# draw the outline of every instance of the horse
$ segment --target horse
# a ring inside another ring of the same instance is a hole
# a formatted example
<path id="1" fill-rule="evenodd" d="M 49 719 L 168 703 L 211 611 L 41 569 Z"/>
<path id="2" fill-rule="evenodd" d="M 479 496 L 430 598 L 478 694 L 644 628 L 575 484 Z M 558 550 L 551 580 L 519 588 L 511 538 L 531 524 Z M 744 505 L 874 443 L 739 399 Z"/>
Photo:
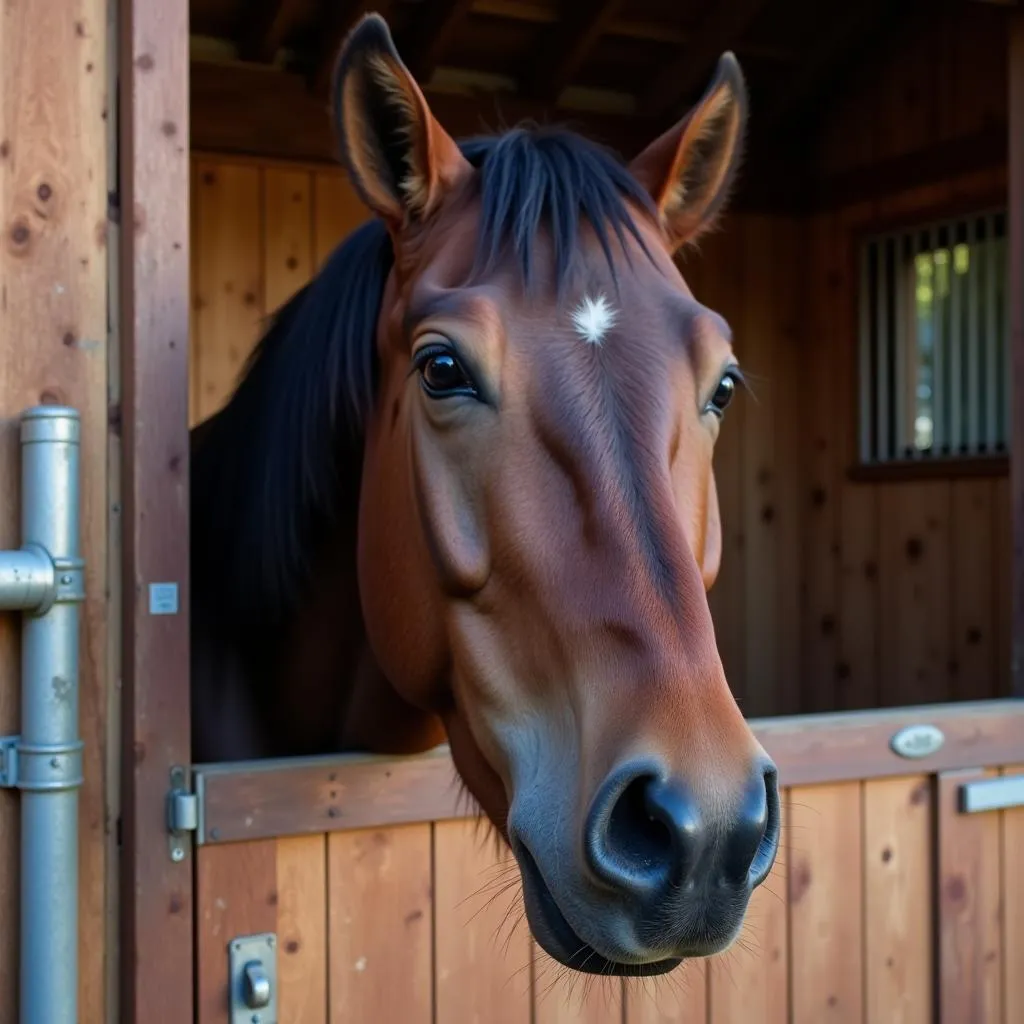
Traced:
<path id="1" fill-rule="evenodd" d="M 719 568 L 723 540 L 711 457 L 727 408 L 744 383 L 727 322 L 690 292 L 675 257 L 717 223 L 742 154 L 748 100 L 739 63 L 726 52 L 701 99 L 631 161 L 563 126 L 528 124 L 456 142 L 436 119 L 380 16 L 371 12 L 351 28 L 335 62 L 330 103 L 341 163 L 373 217 L 343 240 L 312 280 L 277 310 L 223 409 L 195 428 L 191 440 L 191 677 L 195 760 L 207 762 L 362 751 L 410 756 L 447 742 L 459 778 L 515 859 L 531 934 L 556 962 L 587 975 L 650 976 L 729 948 L 741 927 L 751 895 L 773 866 L 781 833 L 777 771 L 738 708 L 725 677 L 706 596 Z"/>

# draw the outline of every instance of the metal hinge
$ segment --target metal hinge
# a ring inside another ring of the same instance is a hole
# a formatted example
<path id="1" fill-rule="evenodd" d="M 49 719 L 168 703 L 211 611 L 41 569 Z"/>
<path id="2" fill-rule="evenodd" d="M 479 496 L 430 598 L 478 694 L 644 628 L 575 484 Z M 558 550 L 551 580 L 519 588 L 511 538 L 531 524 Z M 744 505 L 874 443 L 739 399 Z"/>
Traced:
<path id="1" fill-rule="evenodd" d="M 199 824 L 199 797 L 189 789 L 188 770 L 181 766 L 173 766 L 170 772 L 170 787 L 167 797 L 167 824 L 169 835 L 169 851 L 172 861 L 181 863 L 186 857 L 190 834 L 197 832 Z"/>

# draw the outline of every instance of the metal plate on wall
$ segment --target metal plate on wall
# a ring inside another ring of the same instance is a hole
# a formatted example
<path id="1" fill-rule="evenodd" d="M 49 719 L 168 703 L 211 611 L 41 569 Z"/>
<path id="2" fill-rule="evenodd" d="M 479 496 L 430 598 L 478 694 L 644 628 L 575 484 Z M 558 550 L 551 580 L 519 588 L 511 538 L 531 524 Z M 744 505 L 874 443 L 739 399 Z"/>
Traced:
<path id="1" fill-rule="evenodd" d="M 279 1024 L 278 1014 L 277 942 L 275 933 L 263 933 L 256 935 L 235 937 L 228 945 L 229 961 L 230 1024 Z"/>

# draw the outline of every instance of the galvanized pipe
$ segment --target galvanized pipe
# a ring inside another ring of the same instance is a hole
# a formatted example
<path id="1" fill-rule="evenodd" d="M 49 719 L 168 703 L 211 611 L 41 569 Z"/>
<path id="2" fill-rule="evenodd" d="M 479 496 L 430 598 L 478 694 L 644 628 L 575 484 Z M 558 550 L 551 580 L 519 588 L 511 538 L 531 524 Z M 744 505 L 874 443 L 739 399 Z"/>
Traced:
<path id="1" fill-rule="evenodd" d="M 2 784 L 21 790 L 20 1021 L 25 1024 L 77 1024 L 78 946 L 78 791 L 82 783 L 82 744 L 78 736 L 78 695 L 79 607 L 84 598 L 84 564 L 79 555 L 79 416 L 75 409 L 45 406 L 28 409 L 21 417 L 22 495 L 22 550 L 0 553 L 0 608 L 22 610 L 21 735 L 2 739 Z"/>

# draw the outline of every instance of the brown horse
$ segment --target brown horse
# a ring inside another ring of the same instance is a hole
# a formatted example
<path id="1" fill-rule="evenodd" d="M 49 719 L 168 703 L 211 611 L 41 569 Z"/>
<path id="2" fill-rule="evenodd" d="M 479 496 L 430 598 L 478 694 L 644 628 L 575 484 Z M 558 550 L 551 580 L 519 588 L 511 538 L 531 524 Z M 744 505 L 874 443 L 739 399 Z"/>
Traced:
<path id="1" fill-rule="evenodd" d="M 379 17 L 369 16 L 352 31 L 339 57 L 332 94 L 344 165 L 375 218 L 344 241 L 313 281 L 280 310 L 228 406 L 195 431 L 193 461 L 193 704 L 197 761 L 363 750 L 413 754 L 447 740 L 459 775 L 518 859 L 530 928 L 543 949 L 567 966 L 602 974 L 655 974 L 729 946 L 776 855 L 780 824 L 775 768 L 748 729 L 725 680 L 705 592 L 717 574 L 722 541 L 711 456 L 723 414 L 740 379 L 725 322 L 691 295 L 672 256 L 712 223 L 734 175 L 746 115 L 745 84 L 728 53 L 700 103 L 628 165 L 566 130 L 523 128 L 457 145 L 435 119 Z"/>

